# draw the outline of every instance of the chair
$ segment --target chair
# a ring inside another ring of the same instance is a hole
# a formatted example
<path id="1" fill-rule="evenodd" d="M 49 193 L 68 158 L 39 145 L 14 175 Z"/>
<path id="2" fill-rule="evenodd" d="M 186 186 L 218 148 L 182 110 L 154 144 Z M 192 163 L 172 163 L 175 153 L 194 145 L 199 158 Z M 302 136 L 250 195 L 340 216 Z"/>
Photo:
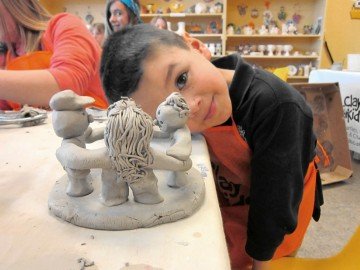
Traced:
<path id="1" fill-rule="evenodd" d="M 288 77 L 289 68 L 287 67 L 283 67 L 279 68 L 276 68 L 273 72 L 273 74 L 280 78 L 281 79 L 286 82 Z"/>
<path id="2" fill-rule="evenodd" d="M 340 253 L 332 257 L 319 259 L 299 258 L 284 257 L 280 259 L 276 260 L 270 262 L 268 270 L 340 270 L 360 270 L 360 225 L 350 240 Z"/>

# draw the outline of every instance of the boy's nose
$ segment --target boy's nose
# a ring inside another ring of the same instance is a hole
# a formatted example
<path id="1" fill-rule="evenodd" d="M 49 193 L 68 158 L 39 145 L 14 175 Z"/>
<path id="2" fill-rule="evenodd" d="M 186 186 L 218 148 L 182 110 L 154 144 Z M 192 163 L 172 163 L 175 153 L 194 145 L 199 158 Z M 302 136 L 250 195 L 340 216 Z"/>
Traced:
<path id="1" fill-rule="evenodd" d="M 191 100 L 187 102 L 190 110 L 190 113 L 189 118 L 191 118 L 195 116 L 200 109 L 201 103 L 201 98 L 199 97 L 194 97 L 190 99 Z"/>

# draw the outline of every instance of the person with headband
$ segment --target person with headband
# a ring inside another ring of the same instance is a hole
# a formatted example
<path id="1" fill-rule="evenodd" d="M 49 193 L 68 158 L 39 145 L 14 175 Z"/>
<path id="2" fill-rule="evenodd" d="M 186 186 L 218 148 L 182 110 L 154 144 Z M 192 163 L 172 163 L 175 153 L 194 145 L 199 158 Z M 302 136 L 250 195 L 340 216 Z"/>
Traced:
<path id="1" fill-rule="evenodd" d="M 119 31 L 119 30 L 128 25 L 135 25 L 143 22 L 140 17 L 140 6 L 138 0 L 107 0 L 106 7 L 106 23 L 105 21 L 106 36 L 108 36 L 115 32 Z"/>
<path id="2" fill-rule="evenodd" d="M 129 25 L 136 25 L 144 22 L 140 19 L 140 5 L 138 0 L 107 0 L 106 9 L 106 18 L 105 27 L 106 37 L 108 37 L 115 32 L 116 32 Z M 203 55 L 209 60 L 211 60 L 211 54 L 209 50 L 202 41 L 196 38 L 192 37 L 189 33 L 185 32 L 182 36 L 187 43 L 191 46 L 195 46 L 194 48 L 198 50 L 203 52 Z M 155 25 L 159 17 L 156 17 L 156 20 L 149 23 Z"/>
<path id="3" fill-rule="evenodd" d="M 41 6 L 37 0 L 0 0 L 0 40 L 5 43 L 8 49 L 5 61 L 5 70 L 0 69 L 0 110 L 20 109 L 22 104 L 43 107 L 48 107 L 50 99 L 54 94 L 62 90 L 71 89 L 79 95 L 92 97 L 96 100 L 94 106 L 107 109 L 108 103 L 101 85 L 99 69 L 101 49 L 81 19 L 76 16 L 66 13 L 62 13 L 52 16 Z"/>

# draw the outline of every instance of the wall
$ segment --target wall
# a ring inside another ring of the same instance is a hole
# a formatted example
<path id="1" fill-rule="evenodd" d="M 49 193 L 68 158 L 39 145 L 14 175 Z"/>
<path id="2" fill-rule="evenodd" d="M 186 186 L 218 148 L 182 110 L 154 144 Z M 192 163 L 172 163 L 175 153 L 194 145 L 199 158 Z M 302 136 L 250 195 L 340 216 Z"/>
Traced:
<path id="1" fill-rule="evenodd" d="M 78 1 L 70 0 L 61 0 L 57 1 L 49 0 L 39 0 L 47 9 L 47 10 L 53 14 L 56 14 L 65 11 L 77 15 L 83 19 L 90 13 L 94 18 L 94 22 L 105 22 L 105 6 L 106 0 L 76 0 Z"/>
<path id="2" fill-rule="evenodd" d="M 334 61 L 343 62 L 345 69 L 347 66 L 347 54 L 352 53 L 356 53 L 360 54 L 360 19 L 350 19 L 350 11 L 354 1 L 352 0 L 327 0 L 327 9 L 325 23 L 325 39 L 327 42 Z M 321 65 L 322 68 L 329 68 L 331 65 L 330 59 L 327 55 L 325 50 L 323 50 L 323 54 Z"/>

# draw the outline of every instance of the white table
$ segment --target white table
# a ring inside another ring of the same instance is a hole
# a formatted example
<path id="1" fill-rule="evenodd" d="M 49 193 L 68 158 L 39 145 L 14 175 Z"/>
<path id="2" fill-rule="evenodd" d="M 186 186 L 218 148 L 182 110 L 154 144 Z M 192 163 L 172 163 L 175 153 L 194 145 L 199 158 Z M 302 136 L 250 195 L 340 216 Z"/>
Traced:
<path id="1" fill-rule="evenodd" d="M 127 269 L 204 269 L 225 270 L 230 268 L 223 228 L 206 144 L 202 136 L 194 136 L 192 158 L 195 165 L 203 173 L 206 189 L 205 202 L 193 216 L 179 221 L 150 228 L 127 231 L 101 231 L 78 227 L 57 218 L 49 213 L 47 205 L 48 195 L 56 180 L 65 174 L 55 155 L 56 149 L 60 146 L 61 138 L 56 137 L 52 129 L 51 120 L 47 119 L 45 124 L 39 126 L 24 128 L 16 126 L 0 126 L 0 262 L 0 269 L 60 269 L 80 269 L 79 258 L 84 258 L 96 265 L 84 269 L 112 270 Z"/>
<path id="2" fill-rule="evenodd" d="M 349 149 L 357 153 L 360 153 L 360 72 L 337 71 L 329 70 L 315 70 L 310 73 L 309 79 L 309 83 L 329 83 L 338 82 L 339 84 L 343 107 L 344 112 L 344 116 L 348 137 L 349 145 Z"/>

